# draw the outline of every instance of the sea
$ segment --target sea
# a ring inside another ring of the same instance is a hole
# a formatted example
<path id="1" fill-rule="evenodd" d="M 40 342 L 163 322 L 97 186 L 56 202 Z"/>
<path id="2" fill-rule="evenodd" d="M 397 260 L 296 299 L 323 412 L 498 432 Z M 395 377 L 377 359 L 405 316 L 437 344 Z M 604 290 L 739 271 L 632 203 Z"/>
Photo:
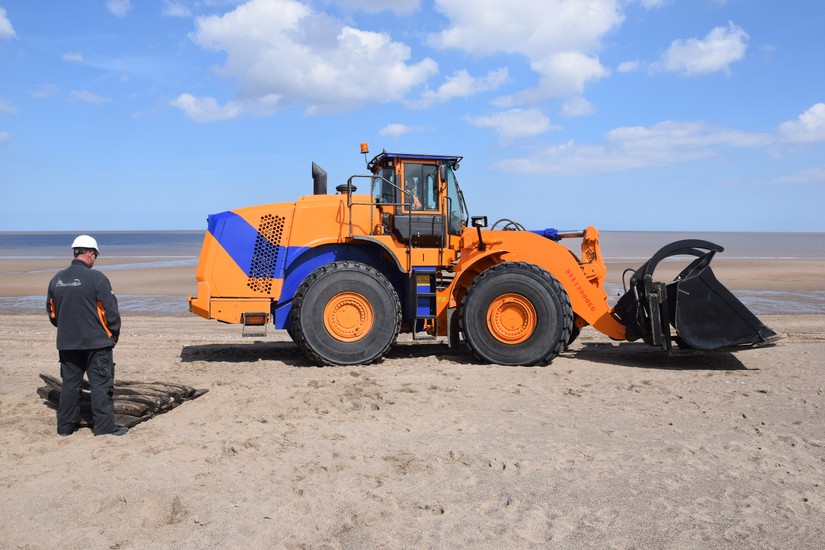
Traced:
<path id="1" fill-rule="evenodd" d="M 107 265 L 95 267 L 104 273 L 112 271 L 170 267 L 191 267 L 193 285 L 195 289 L 195 271 L 205 231 L 94 231 L 94 235 L 102 254 L 106 257 Z M 65 258 L 68 264 L 71 258 L 69 247 L 78 232 L 0 232 L 0 265 L 15 260 L 48 259 Z M 143 314 L 188 315 L 187 297 L 178 295 L 136 295 L 118 294 L 119 309 L 123 312 L 131 312 Z M 37 314 L 45 312 L 45 296 L 6 296 L 0 287 L 0 314 Z"/>
<path id="2" fill-rule="evenodd" d="M 720 244 L 726 250 L 717 257 L 729 259 L 804 259 L 825 260 L 825 233 L 759 232 L 655 232 L 601 231 L 601 250 L 606 260 L 639 260 L 640 264 L 664 245 L 680 239 L 700 239 Z M 110 231 L 93 233 L 108 264 L 97 268 L 104 272 L 109 271 L 165 267 L 191 267 L 194 287 L 194 274 L 204 235 L 204 231 Z M 76 232 L 0 232 L 0 261 L 7 265 L 7 261 L 37 259 L 69 258 L 68 249 Z M 736 296 L 756 314 L 825 313 L 825 290 L 797 292 L 787 291 L 737 291 Z M 186 296 L 153 295 L 117 295 L 121 311 L 147 314 L 188 315 Z M 44 311 L 44 296 L 5 296 L 0 287 L 0 314 L 40 313 Z M 616 296 L 622 292 L 621 285 L 607 286 L 608 296 Z"/>

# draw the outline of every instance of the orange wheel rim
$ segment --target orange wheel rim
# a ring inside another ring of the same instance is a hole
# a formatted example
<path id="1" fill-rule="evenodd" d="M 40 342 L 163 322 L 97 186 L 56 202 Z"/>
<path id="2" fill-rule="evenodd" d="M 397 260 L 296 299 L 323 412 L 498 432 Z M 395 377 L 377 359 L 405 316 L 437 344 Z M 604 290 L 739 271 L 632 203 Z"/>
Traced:
<path id="1" fill-rule="evenodd" d="M 529 338 L 535 330 L 537 321 L 536 311 L 531 302 L 522 295 L 511 293 L 499 295 L 489 306 L 487 316 L 487 326 L 494 338 L 506 344 L 518 344 Z"/>
<path id="2" fill-rule="evenodd" d="M 374 313 L 371 304 L 363 295 L 352 292 L 342 292 L 329 300 L 324 310 L 324 325 L 329 334 L 339 341 L 352 342 L 360 340 L 371 330 L 374 322 Z"/>

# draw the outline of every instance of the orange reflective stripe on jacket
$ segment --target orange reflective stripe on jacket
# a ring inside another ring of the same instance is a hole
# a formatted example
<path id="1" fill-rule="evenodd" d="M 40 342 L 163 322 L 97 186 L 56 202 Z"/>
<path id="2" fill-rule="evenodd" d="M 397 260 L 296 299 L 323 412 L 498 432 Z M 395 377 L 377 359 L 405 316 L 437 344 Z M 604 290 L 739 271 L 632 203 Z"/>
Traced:
<path id="1" fill-rule="evenodd" d="M 109 328 L 106 319 L 106 313 L 103 306 L 102 302 L 98 300 L 97 303 L 97 308 L 98 316 L 104 329 L 109 337 L 112 337 L 112 333 Z"/>

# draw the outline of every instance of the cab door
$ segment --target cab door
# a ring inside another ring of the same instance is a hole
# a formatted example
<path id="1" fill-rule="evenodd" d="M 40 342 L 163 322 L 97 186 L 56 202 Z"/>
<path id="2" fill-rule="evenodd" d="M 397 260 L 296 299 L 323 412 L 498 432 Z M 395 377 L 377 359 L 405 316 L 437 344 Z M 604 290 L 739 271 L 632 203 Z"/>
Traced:
<path id="1" fill-rule="evenodd" d="M 440 200 L 442 187 L 439 182 L 437 163 L 404 162 L 400 166 L 397 174 L 402 196 L 393 219 L 393 232 L 398 240 L 412 247 L 429 248 L 441 248 L 445 247 L 446 231 L 446 216 L 442 210 L 444 201 Z"/>

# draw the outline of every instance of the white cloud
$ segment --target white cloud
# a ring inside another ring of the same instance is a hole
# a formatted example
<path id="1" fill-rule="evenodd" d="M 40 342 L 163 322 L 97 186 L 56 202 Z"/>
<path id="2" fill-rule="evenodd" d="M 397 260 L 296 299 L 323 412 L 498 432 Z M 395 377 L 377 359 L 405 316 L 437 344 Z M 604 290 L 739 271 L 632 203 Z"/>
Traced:
<path id="1" fill-rule="evenodd" d="M 163 0 L 163 4 L 161 10 L 161 15 L 168 17 L 179 17 L 184 18 L 191 17 L 192 13 L 190 9 L 186 5 L 181 2 L 170 0 Z"/>
<path id="2" fill-rule="evenodd" d="M 85 102 L 91 104 L 101 104 L 106 103 L 110 101 L 109 99 L 102 96 L 97 95 L 91 92 L 83 90 L 84 91 L 70 91 L 70 98 L 75 101 Z"/>
<path id="3" fill-rule="evenodd" d="M 18 35 L 14 31 L 14 27 L 11 26 L 11 22 L 6 15 L 6 10 L 0 5 L 0 38 L 13 38 Z"/>
<path id="4" fill-rule="evenodd" d="M 50 84 L 43 84 L 29 91 L 29 95 L 35 98 L 40 99 L 44 99 L 52 96 L 57 94 L 59 90 L 56 85 Z"/>
<path id="5" fill-rule="evenodd" d="M 600 62 L 596 54 L 600 49 L 603 36 L 620 25 L 623 19 L 619 0 L 546 0 L 539 3 L 532 0 L 436 0 L 436 8 L 447 16 L 449 24 L 445 31 L 430 36 L 430 42 L 437 47 L 459 49 L 475 55 L 506 53 L 521 55 L 528 59 L 531 67 L 539 76 L 539 83 L 537 87 L 500 101 L 499 105 L 507 105 L 522 101 L 530 102 L 573 94 L 581 94 L 585 85 L 590 81 L 606 77 L 610 73 Z"/>
<path id="6" fill-rule="evenodd" d="M 411 126 L 404 124 L 394 123 L 387 125 L 379 131 L 379 134 L 384 137 L 399 137 L 411 133 L 423 131 L 425 128 L 418 126 Z"/>
<path id="7" fill-rule="evenodd" d="M 825 166 L 818 167 L 815 167 L 773 180 L 773 183 L 780 184 L 791 184 L 789 185 L 810 184 L 825 185 Z"/>
<path id="8" fill-rule="evenodd" d="M 0 98 L 0 112 L 3 112 L 13 114 L 17 112 L 16 108 L 11 104 L 4 100 L 5 99 Z"/>
<path id="9" fill-rule="evenodd" d="M 180 109 L 190 118 L 196 122 L 211 122 L 230 119 L 237 117 L 243 112 L 243 106 L 236 102 L 230 102 L 224 105 L 219 105 L 215 99 L 210 97 L 202 98 L 198 98 L 188 94 L 182 94 L 170 103 Z"/>
<path id="10" fill-rule="evenodd" d="M 702 122 L 685 122 L 665 121 L 649 127 L 624 127 L 613 130 L 606 134 L 607 140 L 625 149 L 659 151 L 682 148 L 697 151 L 719 146 L 748 147 L 758 147 L 770 144 L 772 138 L 764 134 L 757 134 L 734 130 L 714 127 Z"/>
<path id="11" fill-rule="evenodd" d="M 561 115 L 564 117 L 570 118 L 584 116 L 594 114 L 596 111 L 594 107 L 585 97 L 577 96 L 566 101 L 562 106 Z"/>
<path id="12" fill-rule="evenodd" d="M 106 0 L 105 6 L 108 11 L 113 15 L 117 17 L 125 17 L 131 9 L 131 4 L 130 0 Z"/>
<path id="13" fill-rule="evenodd" d="M 540 101 L 548 97 L 560 97 L 571 94 L 581 94 L 589 81 L 597 80 L 609 76 L 610 71 L 602 65 L 598 59 L 581 52 L 573 51 L 569 52 L 560 52 L 540 61 L 534 60 L 531 65 L 541 75 L 539 87 L 516 95 L 528 101 Z"/>
<path id="14" fill-rule="evenodd" d="M 744 58 L 747 48 L 748 34 L 741 28 L 731 22 L 727 27 L 716 27 L 707 34 L 704 39 L 693 38 L 685 40 L 674 40 L 659 62 L 652 65 L 650 69 L 678 72 L 688 75 L 699 75 L 722 71 L 728 73 L 731 64 Z"/>
<path id="15" fill-rule="evenodd" d="M 10 21 L 7 16 L 4 8 L 0 6 L 0 39 L 5 39 L 14 38 L 16 35 L 15 31 Z"/>
<path id="16" fill-rule="evenodd" d="M 574 176 L 669 165 L 716 156 L 721 148 L 753 148 L 769 146 L 775 140 L 770 136 L 714 127 L 702 122 L 685 122 L 665 121 L 649 127 L 621 127 L 606 133 L 606 143 L 601 145 L 577 144 L 571 141 L 549 147 L 533 157 L 504 160 L 496 164 L 496 168 L 508 172 L 541 174 L 551 176 Z"/>
<path id="17" fill-rule="evenodd" d="M 385 11 L 391 11 L 398 15 L 407 15 L 413 13 L 418 10 L 420 4 L 420 0 L 337 0 L 335 3 L 344 8 L 350 10 L 358 10 L 366 12 L 375 13 Z"/>
<path id="18" fill-rule="evenodd" d="M 825 103 L 816 103 L 795 120 L 785 122 L 779 125 L 779 136 L 786 141 L 798 143 L 825 141 Z"/>
<path id="19" fill-rule="evenodd" d="M 11 136 L 9 132 L 5 131 L 0 131 L 0 143 L 2 143 L 8 140 Z"/>
<path id="20" fill-rule="evenodd" d="M 252 0 L 221 16 L 198 17 L 192 40 L 203 48 L 226 52 L 226 63 L 216 71 L 222 76 L 236 82 L 236 116 L 256 108 L 263 98 L 277 98 L 277 105 L 267 101 L 267 109 L 281 108 L 299 104 L 306 104 L 308 114 L 355 109 L 364 104 L 398 101 L 437 71 L 437 64 L 428 57 L 417 63 L 409 63 L 411 49 L 404 44 L 392 41 L 387 34 L 360 30 L 340 23 L 306 5 L 294 0 Z"/>
<path id="21" fill-rule="evenodd" d="M 649 9 L 660 8 L 668 4 L 670 0 L 640 0 L 640 4 L 645 8 Z"/>
<path id="22" fill-rule="evenodd" d="M 602 36 L 617 26 L 622 21 L 617 2 L 610 0 L 595 0 L 585 3 L 578 0 L 547 0 L 539 4 L 532 0 L 512 0 L 508 2 L 497 0 L 436 0 L 436 7 L 450 19 L 450 26 L 440 34 L 430 37 L 433 42 L 442 47 L 450 47 L 477 53 L 496 53 L 501 51 L 526 54 L 531 58 L 541 59 L 548 54 L 569 51 L 593 50 L 598 48 Z"/>
<path id="23" fill-rule="evenodd" d="M 496 89 L 509 80 L 509 73 L 506 67 L 489 72 L 485 77 L 473 77 L 465 70 L 460 70 L 452 75 L 435 91 L 429 90 L 425 91 L 419 100 L 406 102 L 410 107 L 429 107 L 435 104 L 443 103 L 453 99 L 468 97 L 480 93 Z"/>
<path id="24" fill-rule="evenodd" d="M 616 70 L 619 73 L 626 73 L 635 72 L 639 70 L 640 64 L 638 60 L 631 61 L 626 61 L 619 64 Z"/>
<path id="25" fill-rule="evenodd" d="M 560 129 L 549 120 L 539 109 L 531 109 L 513 109 L 488 116 L 470 117 L 464 117 L 467 122 L 478 127 L 494 129 L 503 143 L 511 143 L 514 139 L 538 135 L 551 130 Z"/>
<path id="26" fill-rule="evenodd" d="M 83 62 L 83 55 L 78 52 L 67 52 L 62 55 L 62 59 L 66 61 L 73 62 Z"/>

